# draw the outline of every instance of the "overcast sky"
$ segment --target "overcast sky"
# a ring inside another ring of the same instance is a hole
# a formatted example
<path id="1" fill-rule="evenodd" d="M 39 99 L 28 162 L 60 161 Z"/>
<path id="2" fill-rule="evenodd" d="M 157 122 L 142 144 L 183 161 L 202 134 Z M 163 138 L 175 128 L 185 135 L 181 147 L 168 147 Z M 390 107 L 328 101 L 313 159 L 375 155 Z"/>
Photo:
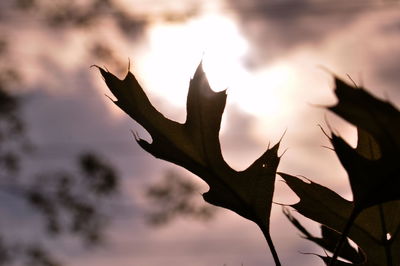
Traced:
<path id="1" fill-rule="evenodd" d="M 123 266 L 139 265 L 244 266 L 273 265 L 272 259 L 262 235 L 254 224 L 228 211 L 221 210 L 213 221 L 202 223 L 188 219 L 180 219 L 165 227 L 155 229 L 146 225 L 143 216 L 143 189 L 148 183 L 160 179 L 169 168 L 178 171 L 190 178 L 195 178 L 176 166 L 156 159 L 139 148 L 130 132 L 131 128 L 145 138 L 147 134 L 111 102 L 104 94 L 110 95 L 98 72 L 88 67 L 93 64 L 104 65 L 123 78 L 130 58 L 131 69 L 137 76 L 154 105 L 170 118 L 183 122 L 185 117 L 185 99 L 189 80 L 200 60 L 204 61 L 205 70 L 215 91 L 228 88 L 228 101 L 222 124 L 221 141 L 224 157 L 236 169 L 244 169 L 265 150 L 269 143 L 276 143 L 287 128 L 280 152 L 287 149 L 279 169 L 295 175 L 302 175 L 336 190 L 348 199 L 352 199 L 345 173 L 333 153 L 320 146 L 329 144 L 317 125 L 324 124 L 325 116 L 331 125 L 351 143 L 355 144 L 355 132 L 353 128 L 316 105 L 327 105 L 335 103 L 332 74 L 327 72 L 324 68 L 346 79 L 347 73 L 357 83 L 379 96 L 400 105 L 399 75 L 400 67 L 400 5 L 391 1 L 320 1 L 312 0 L 262 1 L 258 0 L 180 1 L 156 1 L 123 0 L 117 2 L 136 21 L 133 31 L 122 33 L 112 19 L 100 20 L 88 30 L 75 30 L 66 26 L 61 30 L 42 26 L 43 14 L 24 16 L 12 14 L 2 18 L 0 28 L 12 42 L 13 63 L 18 65 L 27 81 L 19 92 L 27 99 L 24 112 L 31 138 L 38 145 L 38 154 L 30 166 L 39 169 L 44 165 L 62 166 L 81 150 L 97 149 L 118 167 L 123 176 L 124 192 L 121 209 L 116 209 L 114 224 L 109 231 L 109 242 L 106 247 L 86 253 L 80 252 L 78 247 L 68 249 L 64 255 L 70 265 Z M 282 216 L 280 206 L 275 206 L 272 213 L 271 232 L 283 265 L 323 265 L 321 260 L 312 255 L 303 255 L 298 252 L 323 254 L 323 250 L 301 239 L 295 229 Z M 296 199 L 278 180 L 276 202 L 294 203 Z M 105 44 L 112 48 L 112 53 L 104 57 L 92 57 L 93 43 Z M 317 232 L 315 224 L 311 231 Z"/>

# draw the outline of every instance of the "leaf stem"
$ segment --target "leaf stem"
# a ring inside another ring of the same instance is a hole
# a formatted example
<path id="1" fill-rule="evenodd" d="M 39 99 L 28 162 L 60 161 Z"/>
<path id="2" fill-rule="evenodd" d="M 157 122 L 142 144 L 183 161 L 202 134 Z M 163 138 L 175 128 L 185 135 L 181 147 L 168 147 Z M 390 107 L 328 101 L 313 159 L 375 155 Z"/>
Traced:
<path id="1" fill-rule="evenodd" d="M 383 245 L 385 249 L 385 253 L 387 262 L 387 266 L 393 266 L 391 250 L 390 243 L 391 245 L 391 242 L 387 237 L 388 232 L 387 229 L 384 214 L 383 205 L 381 204 L 378 205 L 381 223 L 382 231 L 382 239 Z"/>
<path id="2" fill-rule="evenodd" d="M 272 240 L 269 230 L 264 224 L 258 224 L 267 242 L 274 260 L 276 266 L 281 266 L 281 264 L 277 253 Z"/>
<path id="3" fill-rule="evenodd" d="M 334 266 L 336 262 L 342 247 L 346 239 L 355 220 L 360 212 L 358 208 L 354 208 L 348 220 L 347 221 L 340 238 L 338 242 L 333 255 L 329 264 L 329 266 Z"/>

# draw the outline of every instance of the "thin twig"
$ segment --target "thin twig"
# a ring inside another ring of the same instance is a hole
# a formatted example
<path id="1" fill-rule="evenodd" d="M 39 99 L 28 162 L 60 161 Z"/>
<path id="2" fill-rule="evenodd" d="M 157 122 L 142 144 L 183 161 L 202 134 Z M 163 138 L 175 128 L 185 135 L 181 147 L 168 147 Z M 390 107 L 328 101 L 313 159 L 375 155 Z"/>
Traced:
<path id="1" fill-rule="evenodd" d="M 354 208 L 345 226 L 341 236 L 338 242 L 331 260 L 329 264 L 329 266 L 334 266 L 336 262 L 342 247 L 345 241 L 346 240 L 351 228 L 354 223 L 355 220 L 360 212 L 358 209 Z"/>

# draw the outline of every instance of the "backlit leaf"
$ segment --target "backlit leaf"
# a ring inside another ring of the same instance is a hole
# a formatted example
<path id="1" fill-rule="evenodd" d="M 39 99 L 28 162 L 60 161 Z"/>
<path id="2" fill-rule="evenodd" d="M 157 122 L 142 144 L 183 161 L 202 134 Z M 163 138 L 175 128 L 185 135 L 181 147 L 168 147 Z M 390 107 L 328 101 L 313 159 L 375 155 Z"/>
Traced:
<path id="1" fill-rule="evenodd" d="M 400 200 L 400 159 L 399 155 L 400 149 L 400 113 L 394 106 L 387 102 L 381 101 L 370 94 L 363 89 L 355 88 L 336 78 L 336 87 L 335 92 L 339 101 L 335 106 L 328 108 L 359 128 L 359 140 L 357 149 L 354 149 L 341 138 L 333 134 L 331 140 L 340 161 L 348 174 L 353 194 L 355 208 L 359 211 L 368 207 L 393 200 Z"/>
<path id="2" fill-rule="evenodd" d="M 187 100 L 187 116 L 185 124 L 181 124 L 166 118 L 153 107 L 143 90 L 132 73 L 130 71 L 122 81 L 109 72 L 99 67 L 99 69 L 108 87 L 117 99 L 116 104 L 149 132 L 152 138 L 151 143 L 139 138 L 136 139 L 141 147 L 156 157 L 163 159 L 184 167 L 204 180 L 210 187 L 209 191 L 204 194 L 204 199 L 211 204 L 229 209 L 248 219 L 254 221 L 262 230 L 270 247 L 275 260 L 278 266 L 278 259 L 269 234 L 269 222 L 276 171 L 280 158 L 278 154 L 279 143 L 269 149 L 246 170 L 239 172 L 234 170 L 224 161 L 221 151 L 219 139 L 220 124 L 226 101 L 226 91 L 216 92 L 212 91 L 200 64 L 190 82 Z"/>
<path id="3" fill-rule="evenodd" d="M 348 202 L 329 189 L 312 182 L 307 183 L 289 175 L 281 174 L 287 183 L 300 196 L 300 202 L 293 206 L 302 214 L 341 233 L 342 237 L 339 241 L 329 265 L 334 265 L 341 248 L 349 235 L 366 253 L 367 265 L 381 265 L 385 261 L 389 264 L 399 265 L 400 261 L 399 256 L 400 252 L 398 231 L 400 227 L 399 218 L 399 205 L 400 195 L 400 160 L 398 155 L 400 151 L 400 113 L 392 104 L 379 100 L 363 89 L 353 87 L 336 78 L 335 82 L 336 86 L 335 93 L 338 98 L 338 103 L 329 109 L 357 127 L 358 131 L 358 141 L 357 148 L 353 148 L 340 137 L 332 133 L 330 140 L 341 163 L 347 171 L 353 195 L 353 202 Z"/>
<path id="4" fill-rule="evenodd" d="M 387 217 L 386 222 L 387 233 L 382 231 L 380 214 L 378 206 L 368 208 L 360 213 L 351 228 L 348 236 L 361 248 L 368 258 L 368 263 L 365 265 L 383 265 L 379 262 L 386 261 L 386 257 L 383 238 L 388 233 L 391 237 L 390 247 L 392 251 L 392 258 L 395 266 L 400 264 L 400 214 L 400 201 L 394 201 L 383 204 L 384 216 Z M 297 177 L 286 174 L 280 173 L 279 174 L 300 199 L 299 202 L 291 206 L 303 215 L 338 232 L 342 231 L 352 211 L 353 206 L 352 202 L 346 200 L 333 191 L 312 181 L 306 182 Z"/>

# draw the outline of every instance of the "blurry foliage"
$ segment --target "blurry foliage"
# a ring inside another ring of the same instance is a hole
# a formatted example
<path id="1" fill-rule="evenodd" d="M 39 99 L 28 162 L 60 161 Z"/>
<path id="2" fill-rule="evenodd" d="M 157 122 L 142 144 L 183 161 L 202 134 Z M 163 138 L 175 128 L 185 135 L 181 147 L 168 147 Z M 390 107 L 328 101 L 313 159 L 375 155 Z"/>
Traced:
<path id="1" fill-rule="evenodd" d="M 0 5 L 0 77 L 1 81 L 8 80 L 18 81 L 21 86 L 25 80 L 23 69 L 17 65 L 21 63 L 20 52 L 12 48 L 19 40 L 12 35 L 19 31 L 20 27 L 37 32 L 47 31 L 49 39 L 54 39 L 74 33 L 78 34 L 84 33 L 84 45 L 77 46 L 76 49 L 81 49 L 88 58 L 99 63 L 114 66 L 117 70 L 128 60 L 119 57 L 118 48 L 114 37 L 104 36 L 103 25 L 114 26 L 116 32 L 122 39 L 135 40 L 143 36 L 145 28 L 150 22 L 151 18 L 145 14 L 139 14 L 133 13 L 118 1 L 112 0 L 90 0 L 86 1 L 74 0 L 1 0 Z M 62 41 L 74 43 L 73 38 L 66 37 Z M 57 53 L 45 56 L 58 57 Z"/>
<path id="2" fill-rule="evenodd" d="M 50 266 L 61 265 L 56 256 L 57 251 L 46 242 L 61 241 L 72 236 L 89 246 L 101 243 L 104 238 L 104 231 L 109 223 L 110 208 L 107 204 L 119 193 L 118 175 L 112 165 L 97 154 L 92 152 L 82 153 L 73 166 L 66 170 L 42 169 L 40 173 L 26 173 L 23 162 L 31 156 L 35 156 L 35 147 L 28 138 L 21 111 L 25 99 L 17 93 L 21 87 L 27 86 L 24 75 L 17 63 L 19 55 L 12 49 L 16 41 L 9 33 L 13 30 L 13 25 L 23 19 L 38 28 L 47 28 L 58 32 L 72 30 L 89 30 L 98 21 L 110 16 L 116 18 L 122 11 L 111 1 L 92 1 L 83 7 L 78 5 L 78 1 L 17 0 L 13 1 L 0 1 L 0 19 L 3 31 L 0 35 L 0 194 L 10 201 L 25 202 L 32 210 L 32 214 L 23 214 L 27 216 L 33 215 L 32 224 L 27 220 L 31 232 L 42 232 L 40 239 L 34 239 L 30 236 L 20 236 L 23 240 L 4 234 L 17 225 L 5 224 L 0 229 L 0 265 L 25 265 Z M 126 15 L 118 18 L 118 24 L 124 24 L 124 35 L 133 37 L 133 34 L 140 34 L 140 23 L 132 19 L 132 28 L 126 27 L 131 19 Z M 108 63 L 119 62 L 116 58 L 111 60 L 112 48 L 102 44 L 103 50 L 102 61 L 106 58 Z M 4 206 L 0 206 L 2 215 L 11 219 L 14 213 Z M 95 58 L 101 57 L 99 51 L 87 51 Z M 93 46 L 99 46 L 95 38 L 92 38 Z"/>
<path id="3" fill-rule="evenodd" d="M 199 196 L 200 194 L 198 185 L 189 179 L 173 171 L 169 171 L 164 177 L 163 179 L 149 186 L 146 191 L 146 197 L 151 203 L 151 210 L 147 215 L 148 221 L 153 225 L 164 225 L 170 222 L 177 217 L 181 217 L 181 216 L 194 218 L 201 221 L 206 221 L 214 217 L 217 209 L 211 205 L 199 202 Z"/>
<path id="4" fill-rule="evenodd" d="M 206 201 L 214 205 L 229 209 L 254 222 L 260 227 L 270 248 L 276 265 L 281 265 L 269 234 L 269 216 L 274 188 L 275 175 L 279 174 L 300 199 L 298 203 L 291 205 L 299 213 L 321 224 L 321 237 L 315 237 L 293 217 L 288 209 L 284 209 L 284 213 L 292 224 L 308 239 L 334 255 L 317 255 L 328 265 L 342 265 L 389 266 L 400 265 L 400 164 L 399 160 L 400 148 L 400 111 L 390 103 L 378 99 L 364 89 L 350 85 L 335 77 L 335 93 L 339 102 L 328 109 L 357 127 L 358 133 L 358 143 L 355 149 L 334 133 L 330 136 L 324 132 L 329 139 L 341 163 L 347 172 L 353 194 L 354 201 L 347 201 L 335 192 L 319 184 L 284 173 L 276 173 L 280 157 L 276 154 L 280 143 L 270 148 L 245 171 L 237 172 L 231 169 L 223 159 L 219 142 L 219 130 L 221 118 L 225 105 L 226 96 L 224 91 L 216 93 L 211 90 L 203 72 L 199 66 L 190 82 L 187 100 L 187 119 L 183 125 L 164 117 L 150 102 L 134 75 L 130 72 L 121 80 L 103 68 L 99 68 L 106 84 L 117 99 L 114 103 L 148 131 L 152 138 L 151 143 L 136 136 L 136 140 L 142 148 L 157 158 L 163 159 L 181 166 L 202 178 L 211 188 L 202 196 Z M 159 207 L 169 211 L 156 216 L 168 221 L 169 213 L 197 214 L 191 212 L 184 202 L 193 195 L 194 189 L 182 181 L 169 178 L 164 184 L 151 188 L 148 192 L 151 198 L 157 199 Z M 350 245 L 349 238 L 356 243 L 357 249 Z"/>
<path id="5" fill-rule="evenodd" d="M 19 69 L 14 65 L 18 58 L 18 54 L 11 53 L 7 55 L 7 60 L 4 52 L 7 45 L 11 45 L 18 40 L 10 38 L 9 34 L 17 31 L 22 24 L 24 28 L 50 31 L 48 35 L 57 38 L 61 36 L 67 36 L 70 32 L 84 33 L 86 44 L 75 49 L 83 49 L 88 56 L 90 61 L 94 61 L 101 65 L 106 64 L 122 71 L 121 65 L 125 65 L 127 58 L 121 57 L 119 52 L 120 48 L 115 40 L 119 38 L 134 41 L 144 37 L 146 27 L 155 21 L 167 21 L 171 22 L 184 21 L 199 13 L 199 9 L 196 4 L 187 5 L 187 12 L 177 11 L 155 6 L 155 10 L 142 10 L 134 5 L 116 0 L 1 0 L 0 4 L 0 21 L 1 25 L 0 44 L 0 58 L 14 70 Z M 106 26 L 114 30 L 107 32 L 103 31 Z M 66 37 L 64 41 L 75 41 Z M 114 33 L 111 37 L 108 32 Z"/>
<path id="6" fill-rule="evenodd" d="M 20 116 L 20 103 L 18 98 L 1 89 L 0 94 L 0 145 L 0 194 L 6 194 L 10 200 L 24 201 L 30 205 L 37 214 L 41 214 L 41 222 L 37 223 L 34 217 L 29 225 L 34 230 L 47 232 L 47 237 L 56 239 L 65 236 L 75 235 L 89 245 L 98 244 L 102 240 L 103 232 L 109 221 L 107 215 L 110 211 L 106 204 L 119 192 L 118 176 L 115 170 L 110 164 L 95 153 L 82 153 L 77 160 L 75 170 L 71 169 L 60 171 L 46 170 L 36 175 L 22 175 L 20 167 L 21 163 L 28 155 L 24 144 L 21 148 L 21 141 L 26 141 L 24 122 Z M 7 224 L 7 228 L 0 228 L 0 265 L 36 265 L 40 266 L 61 265 L 52 255 L 53 251 L 41 244 L 41 239 L 30 240 L 28 235 L 23 242 L 1 236 L 4 232 L 11 229 L 12 224 Z M 1 215 L 12 215 L 12 211 L 4 209 Z M 28 216 L 33 214 L 24 214 Z"/>
<path id="7" fill-rule="evenodd" d="M 14 71 L 7 69 L 2 73 L 0 64 L 0 176 L 5 175 L 16 175 L 20 166 L 20 158 L 22 155 L 30 150 L 31 146 L 30 142 L 24 133 L 25 129 L 24 123 L 20 117 L 20 104 L 21 99 L 10 93 L 8 91 L 16 85 L 19 81 L 18 75 Z"/>
<path id="8" fill-rule="evenodd" d="M 84 29 L 86 28 L 95 27 L 98 22 L 110 18 L 115 21 L 124 34 L 134 36 L 142 31 L 148 19 L 144 17 L 138 17 L 128 13 L 125 8 L 116 1 L 110 0 L 88 0 L 90 1 L 64 0 L 51 1 L 47 0 L 15 0 L 8 3 L 3 3 L 9 8 L 3 9 L 0 13 L 0 18 L 8 18 L 15 12 L 21 12 L 26 17 L 31 16 L 35 18 L 39 18 L 44 21 L 44 25 L 56 28 L 59 30 L 67 27 Z"/>
<path id="9" fill-rule="evenodd" d="M 2 241 L 0 237 L 0 265 L 13 265 L 46 266 L 61 266 L 48 252 L 38 245 L 15 245 L 11 246 Z"/>
<path id="10" fill-rule="evenodd" d="M 67 172 L 46 173 L 35 177 L 35 182 L 28 187 L 25 192 L 28 200 L 30 204 L 38 209 L 44 216 L 47 224 L 46 228 L 48 232 L 54 235 L 65 233 L 77 234 L 90 244 L 94 244 L 101 239 L 101 233 L 106 221 L 104 215 L 105 210 L 102 207 L 103 203 L 108 197 L 117 192 L 117 187 L 118 177 L 114 169 L 107 163 L 102 161 L 99 156 L 92 153 L 86 153 L 79 156 L 78 165 L 82 173 L 78 176 L 73 175 Z"/>

